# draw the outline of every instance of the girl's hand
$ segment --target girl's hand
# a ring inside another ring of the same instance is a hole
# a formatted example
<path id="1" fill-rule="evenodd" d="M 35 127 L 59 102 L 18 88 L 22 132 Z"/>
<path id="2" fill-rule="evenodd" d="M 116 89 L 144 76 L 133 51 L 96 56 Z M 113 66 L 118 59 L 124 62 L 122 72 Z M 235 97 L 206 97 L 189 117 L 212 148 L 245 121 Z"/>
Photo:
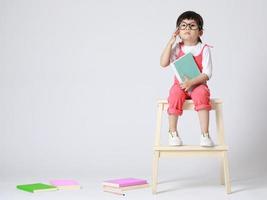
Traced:
<path id="1" fill-rule="evenodd" d="M 179 29 L 177 28 L 174 33 L 173 33 L 171 38 L 169 42 L 170 45 L 173 45 L 174 44 L 176 40 L 176 36 L 179 35 Z"/>
<path id="2" fill-rule="evenodd" d="M 191 80 L 190 82 L 190 78 L 189 80 L 186 76 L 185 79 L 185 81 L 184 82 L 180 84 L 180 87 L 187 92 L 192 86 L 193 86 Z"/>

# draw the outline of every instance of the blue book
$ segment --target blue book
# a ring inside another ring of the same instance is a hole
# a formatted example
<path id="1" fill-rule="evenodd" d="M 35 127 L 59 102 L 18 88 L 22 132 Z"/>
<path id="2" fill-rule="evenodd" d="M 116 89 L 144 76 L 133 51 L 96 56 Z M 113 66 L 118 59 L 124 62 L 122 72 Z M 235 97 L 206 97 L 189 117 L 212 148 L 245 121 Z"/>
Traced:
<path id="1" fill-rule="evenodd" d="M 191 53 L 188 53 L 181 57 L 171 63 L 171 67 L 172 67 L 176 76 L 180 83 L 184 82 L 186 76 L 188 79 L 192 79 L 198 76 L 200 73 L 199 69 Z"/>

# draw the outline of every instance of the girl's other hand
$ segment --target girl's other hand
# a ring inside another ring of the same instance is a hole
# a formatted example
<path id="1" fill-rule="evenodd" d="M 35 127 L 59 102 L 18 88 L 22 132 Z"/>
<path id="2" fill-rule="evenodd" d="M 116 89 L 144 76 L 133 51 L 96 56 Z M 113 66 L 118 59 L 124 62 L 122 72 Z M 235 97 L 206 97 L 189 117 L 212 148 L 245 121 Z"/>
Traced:
<path id="1" fill-rule="evenodd" d="M 173 45 L 174 44 L 176 40 L 176 36 L 179 35 L 179 29 L 177 28 L 174 33 L 173 33 L 171 38 L 169 42 L 170 45 Z"/>
<path id="2" fill-rule="evenodd" d="M 187 77 L 185 75 L 185 81 L 184 82 L 180 84 L 180 87 L 187 92 L 188 90 L 189 92 L 189 89 L 193 86 L 191 80 Z"/>

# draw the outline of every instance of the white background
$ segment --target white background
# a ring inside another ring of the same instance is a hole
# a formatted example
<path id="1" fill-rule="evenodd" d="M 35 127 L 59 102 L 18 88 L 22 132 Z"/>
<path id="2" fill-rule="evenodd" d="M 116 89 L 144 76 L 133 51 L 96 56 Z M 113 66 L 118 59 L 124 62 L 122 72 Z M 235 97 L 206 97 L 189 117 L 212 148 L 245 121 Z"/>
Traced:
<path id="1" fill-rule="evenodd" d="M 220 98 L 224 101 L 224 118 L 226 142 L 229 146 L 230 170 L 234 195 L 240 195 L 244 192 L 262 194 L 258 191 L 266 186 L 266 153 L 267 147 L 266 96 L 266 57 L 267 53 L 266 2 L 259 0 L 212 1 L 204 0 L 129 1 L 117 0 L 112 1 L 60 0 L 0 0 L 0 148 L 0 182 L 4 189 L 0 189 L 0 194 L 10 200 L 10 193 L 22 193 L 15 189 L 15 185 L 32 182 L 45 182 L 53 178 L 69 178 L 79 180 L 85 187 L 91 181 L 100 194 L 99 198 L 107 197 L 101 192 L 101 183 L 104 179 L 133 176 L 151 180 L 152 149 L 156 124 L 156 100 L 166 98 L 174 77 L 171 69 L 162 69 L 159 65 L 160 55 L 175 28 L 177 17 L 186 10 L 193 10 L 201 14 L 204 19 L 204 29 L 203 42 L 212 45 L 213 77 L 208 83 L 213 97 Z M 219 161 L 212 158 L 178 158 L 162 160 L 160 164 L 160 181 L 175 180 L 172 184 L 184 185 L 179 180 L 192 180 L 183 186 L 184 198 L 195 191 L 206 180 L 210 181 L 207 187 L 217 186 L 218 194 L 224 195 L 224 188 L 219 185 Z M 196 112 L 185 112 L 179 123 L 180 134 L 186 144 L 199 144 L 200 130 Z M 163 143 L 167 143 L 167 115 L 165 115 L 165 124 L 162 129 Z M 213 111 L 210 130 L 212 137 L 216 138 Z M 179 190 L 163 194 L 179 197 Z M 153 198 L 148 190 L 146 199 Z"/>

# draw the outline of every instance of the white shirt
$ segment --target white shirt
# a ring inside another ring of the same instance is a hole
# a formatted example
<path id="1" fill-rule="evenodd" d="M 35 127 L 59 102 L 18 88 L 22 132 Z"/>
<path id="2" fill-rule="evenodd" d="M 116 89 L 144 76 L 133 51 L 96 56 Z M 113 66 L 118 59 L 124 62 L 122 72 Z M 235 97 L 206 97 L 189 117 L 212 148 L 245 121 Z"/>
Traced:
<path id="1" fill-rule="evenodd" d="M 197 45 L 191 46 L 182 45 L 182 50 L 185 54 L 189 53 L 189 52 L 193 54 L 193 56 L 198 56 L 201 52 L 202 48 L 203 50 L 202 58 L 202 67 L 203 65 L 202 73 L 206 74 L 208 77 L 210 79 L 212 75 L 212 63 L 210 47 L 208 46 L 207 46 L 203 49 L 203 48 L 206 45 L 198 41 Z M 171 55 L 170 62 L 174 61 L 180 50 L 179 43 L 177 43 L 172 50 Z"/>

